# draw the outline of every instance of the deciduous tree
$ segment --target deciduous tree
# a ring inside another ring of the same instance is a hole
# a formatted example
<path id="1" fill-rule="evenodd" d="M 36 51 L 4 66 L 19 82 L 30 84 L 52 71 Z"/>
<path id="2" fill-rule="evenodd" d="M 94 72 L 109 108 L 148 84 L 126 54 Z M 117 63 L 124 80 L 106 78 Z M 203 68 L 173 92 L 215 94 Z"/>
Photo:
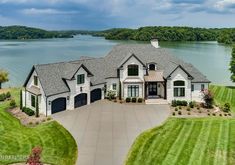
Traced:
<path id="1" fill-rule="evenodd" d="M 234 45 L 232 50 L 232 54 L 231 57 L 232 55 L 230 63 L 230 68 L 229 68 L 231 72 L 232 76 L 231 74 L 231 79 L 234 83 L 235 81 L 235 45 Z"/>
<path id="2" fill-rule="evenodd" d="M 2 83 L 4 83 L 8 81 L 9 81 L 8 74 L 9 73 L 3 70 L 0 70 L 0 90 L 2 87 Z"/>

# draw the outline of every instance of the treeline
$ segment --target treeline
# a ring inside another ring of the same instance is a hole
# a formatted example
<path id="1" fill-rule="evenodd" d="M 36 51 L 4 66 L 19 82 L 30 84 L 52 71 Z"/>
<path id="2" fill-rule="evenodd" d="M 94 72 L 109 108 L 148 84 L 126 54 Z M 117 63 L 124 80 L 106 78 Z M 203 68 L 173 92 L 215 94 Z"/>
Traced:
<path id="1" fill-rule="evenodd" d="M 4 27 L 0 26 L 0 39 L 38 39 L 55 38 L 70 38 L 74 36 L 69 32 L 52 31 L 48 31 L 36 28 L 27 27 L 23 26 L 6 26 Z"/>
<path id="2" fill-rule="evenodd" d="M 89 32 L 94 36 L 102 36 L 106 38 L 106 39 L 115 40 L 128 40 L 147 41 L 151 40 L 153 38 L 157 38 L 161 41 L 216 41 L 216 40 L 221 43 L 232 44 L 230 43 L 235 42 L 235 28 L 223 29 L 214 28 L 209 29 L 205 28 L 180 27 L 162 27 L 152 26 L 150 27 L 143 27 L 136 29 L 118 28 L 112 29 L 96 32 Z"/>

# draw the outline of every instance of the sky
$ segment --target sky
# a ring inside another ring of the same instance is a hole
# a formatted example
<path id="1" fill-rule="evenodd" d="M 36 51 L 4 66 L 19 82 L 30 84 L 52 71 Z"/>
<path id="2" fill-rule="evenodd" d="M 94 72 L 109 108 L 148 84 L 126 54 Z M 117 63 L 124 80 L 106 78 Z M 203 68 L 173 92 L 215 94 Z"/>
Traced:
<path id="1" fill-rule="evenodd" d="M 122 27 L 129 28 L 136 28 L 144 26 L 181 26 L 204 27 L 208 28 L 213 27 L 235 27 L 235 0 L 0 0 L 0 26 L 19 25 L 37 27 L 50 30 L 67 30 L 72 29 L 95 30 L 100 30 L 112 28 L 118 28 Z"/>

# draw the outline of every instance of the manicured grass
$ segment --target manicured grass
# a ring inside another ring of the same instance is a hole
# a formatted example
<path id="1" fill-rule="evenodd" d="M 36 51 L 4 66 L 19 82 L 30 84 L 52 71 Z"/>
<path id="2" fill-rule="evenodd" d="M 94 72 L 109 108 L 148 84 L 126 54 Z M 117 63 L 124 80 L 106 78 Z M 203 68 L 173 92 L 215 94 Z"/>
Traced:
<path id="1" fill-rule="evenodd" d="M 0 165 L 5 164 L 17 162 L 25 162 L 24 156 L 28 156 L 30 154 L 31 150 L 34 146 L 40 146 L 43 148 L 42 157 L 43 162 L 52 164 L 57 165 L 71 165 L 75 164 L 77 157 L 77 146 L 75 141 L 68 131 L 61 126 L 61 125 L 54 121 L 42 124 L 33 128 L 23 127 L 18 120 L 5 111 L 9 106 L 9 102 L 0 103 Z M 15 98 L 17 103 L 19 104 L 19 89 L 11 89 L 11 93 Z M 11 158 L 6 158 L 7 156 L 11 156 Z"/>
<path id="2" fill-rule="evenodd" d="M 215 102 L 218 104 L 224 105 L 226 103 L 230 103 L 232 112 L 234 112 L 235 114 L 235 85 L 234 87 L 222 86 L 210 85 L 210 89 L 213 93 L 215 98 Z"/>
<path id="3" fill-rule="evenodd" d="M 141 134 L 136 140 L 132 146 L 130 150 L 126 161 L 126 165 L 156 165 L 160 164 L 177 165 L 177 164 L 184 165 L 202 165 L 218 165 L 235 164 L 235 119 L 224 119 L 214 117 L 216 118 L 196 118 L 192 119 L 188 118 L 171 118 L 163 125 L 147 131 Z"/>

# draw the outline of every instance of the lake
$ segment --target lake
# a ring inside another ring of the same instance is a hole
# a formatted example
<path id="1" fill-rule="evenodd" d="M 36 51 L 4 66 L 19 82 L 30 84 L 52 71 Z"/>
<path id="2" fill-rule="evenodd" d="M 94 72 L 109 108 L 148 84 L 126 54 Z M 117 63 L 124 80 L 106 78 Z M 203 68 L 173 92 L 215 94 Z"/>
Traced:
<path id="1" fill-rule="evenodd" d="M 114 41 L 106 40 L 101 37 L 95 37 L 83 35 L 78 35 L 73 38 L 63 39 L 51 39 L 19 41 L 17 40 L 0 40 L 0 69 L 8 70 L 10 79 L 8 83 L 3 84 L 3 87 L 22 86 L 30 70 L 34 64 L 48 63 L 66 61 L 76 60 L 83 56 L 101 57 L 106 55 L 111 50 L 114 45 L 122 43 L 142 43 L 144 42 L 128 41 Z M 174 55 L 186 61 L 191 63 L 195 66 L 212 81 L 213 84 L 230 85 L 235 85 L 229 80 L 230 74 L 228 69 L 231 55 L 231 47 L 222 45 L 215 42 L 160 42 L 160 46 L 166 48 Z"/>

